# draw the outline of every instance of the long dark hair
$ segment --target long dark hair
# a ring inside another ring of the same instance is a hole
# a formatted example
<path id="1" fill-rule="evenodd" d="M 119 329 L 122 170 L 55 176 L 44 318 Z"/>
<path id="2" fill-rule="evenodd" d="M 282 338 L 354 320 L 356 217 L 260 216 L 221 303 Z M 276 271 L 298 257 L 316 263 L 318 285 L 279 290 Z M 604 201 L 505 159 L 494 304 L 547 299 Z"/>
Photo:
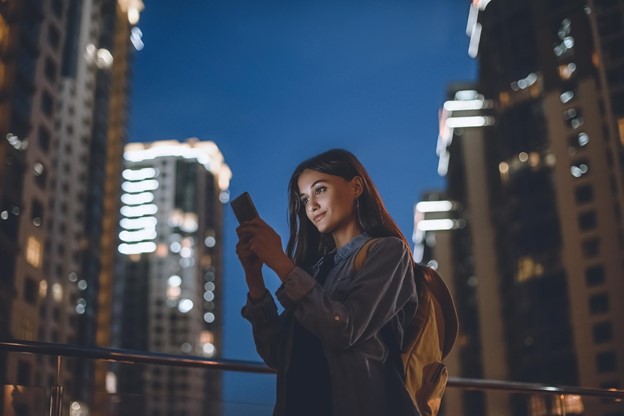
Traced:
<path id="1" fill-rule="evenodd" d="M 335 242 L 330 234 L 321 234 L 306 216 L 305 207 L 299 197 L 298 180 L 303 171 L 308 169 L 340 177 L 348 181 L 357 176 L 361 177 L 363 184 L 363 192 L 358 198 L 358 207 L 357 214 L 360 227 L 373 238 L 392 236 L 400 238 L 411 252 L 408 242 L 388 213 L 370 177 L 358 159 L 349 151 L 342 149 L 332 149 L 304 161 L 297 166 L 290 179 L 288 187 L 289 209 L 289 240 L 287 246 L 287 254 L 296 264 L 305 268 L 309 268 L 323 255 L 335 248 Z"/>

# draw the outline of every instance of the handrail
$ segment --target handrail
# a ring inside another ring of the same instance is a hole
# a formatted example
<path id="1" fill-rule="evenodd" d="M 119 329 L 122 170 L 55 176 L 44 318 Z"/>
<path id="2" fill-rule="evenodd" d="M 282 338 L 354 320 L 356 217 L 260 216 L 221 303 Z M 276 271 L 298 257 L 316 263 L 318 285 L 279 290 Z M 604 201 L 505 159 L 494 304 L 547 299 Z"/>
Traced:
<path id="1" fill-rule="evenodd" d="M 81 358 L 100 359 L 116 362 L 136 364 L 149 364 L 191 367 L 207 367 L 214 370 L 222 370 L 264 374 L 276 373 L 275 371 L 261 363 L 256 362 L 225 359 L 210 359 L 199 357 L 151 352 L 120 349 L 87 347 L 65 344 L 60 344 L 21 340 L 0 340 L 0 350 L 16 352 Z M 449 377 L 447 386 L 472 390 L 499 390 L 515 393 L 533 393 L 567 395 L 577 395 L 612 398 L 618 401 L 624 401 L 624 389 L 604 389 L 569 386 L 555 386 L 537 383 L 520 382 L 454 377 Z"/>
<path id="2" fill-rule="evenodd" d="M 21 340 L 0 340 L 0 350 L 58 356 L 62 356 L 79 358 L 100 359 L 115 362 L 138 364 L 168 365 L 186 367 L 207 367 L 211 369 L 233 371 L 259 373 L 274 373 L 275 371 L 263 364 L 255 362 L 223 359 L 210 359 L 201 357 L 132 350 L 92 347 Z"/>

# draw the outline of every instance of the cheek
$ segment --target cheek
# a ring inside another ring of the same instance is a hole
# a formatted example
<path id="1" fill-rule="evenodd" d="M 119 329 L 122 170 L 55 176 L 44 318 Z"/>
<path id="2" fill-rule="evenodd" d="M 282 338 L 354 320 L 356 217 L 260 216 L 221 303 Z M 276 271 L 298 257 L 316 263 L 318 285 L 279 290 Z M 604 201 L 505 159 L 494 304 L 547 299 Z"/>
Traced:
<path id="1" fill-rule="evenodd" d="M 353 200 L 346 195 L 345 195 L 341 198 L 340 203 L 340 208 L 342 212 L 347 213 L 351 213 L 355 208 L 355 204 L 354 200 Z"/>

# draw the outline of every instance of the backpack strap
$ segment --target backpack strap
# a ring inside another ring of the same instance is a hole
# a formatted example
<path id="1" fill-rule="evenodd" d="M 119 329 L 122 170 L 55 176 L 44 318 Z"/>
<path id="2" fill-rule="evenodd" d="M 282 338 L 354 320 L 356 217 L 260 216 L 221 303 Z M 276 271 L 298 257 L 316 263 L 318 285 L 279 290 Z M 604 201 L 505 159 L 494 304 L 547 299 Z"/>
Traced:
<path id="1" fill-rule="evenodd" d="M 437 319 L 438 324 L 442 324 L 439 328 L 439 334 L 444 337 L 440 341 L 440 346 L 442 353 L 442 358 L 446 357 L 451 350 L 456 340 L 458 332 L 458 318 L 455 306 L 452 297 L 448 288 L 441 276 L 433 269 L 426 266 L 418 265 L 423 275 L 425 286 L 434 300 L 439 306 L 438 310 L 442 319 Z"/>
<path id="2" fill-rule="evenodd" d="M 354 272 L 358 272 L 361 268 L 365 261 L 366 260 L 369 249 L 373 242 L 377 240 L 376 238 L 372 238 L 368 240 L 360 247 L 360 248 L 356 256 L 354 263 Z"/>

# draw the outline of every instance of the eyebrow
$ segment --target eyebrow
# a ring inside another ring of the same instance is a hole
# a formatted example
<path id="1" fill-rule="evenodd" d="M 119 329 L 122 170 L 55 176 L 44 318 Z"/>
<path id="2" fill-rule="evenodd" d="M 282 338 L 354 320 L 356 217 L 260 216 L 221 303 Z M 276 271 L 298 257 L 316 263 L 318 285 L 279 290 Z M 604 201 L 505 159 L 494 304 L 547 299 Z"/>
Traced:
<path id="1" fill-rule="evenodd" d="M 322 182 L 326 182 L 326 180 L 324 179 L 320 179 L 316 181 L 309 187 L 312 188 L 318 184 L 318 183 Z M 306 195 L 303 193 L 299 193 L 299 197 L 301 198 L 302 197 Z"/>

